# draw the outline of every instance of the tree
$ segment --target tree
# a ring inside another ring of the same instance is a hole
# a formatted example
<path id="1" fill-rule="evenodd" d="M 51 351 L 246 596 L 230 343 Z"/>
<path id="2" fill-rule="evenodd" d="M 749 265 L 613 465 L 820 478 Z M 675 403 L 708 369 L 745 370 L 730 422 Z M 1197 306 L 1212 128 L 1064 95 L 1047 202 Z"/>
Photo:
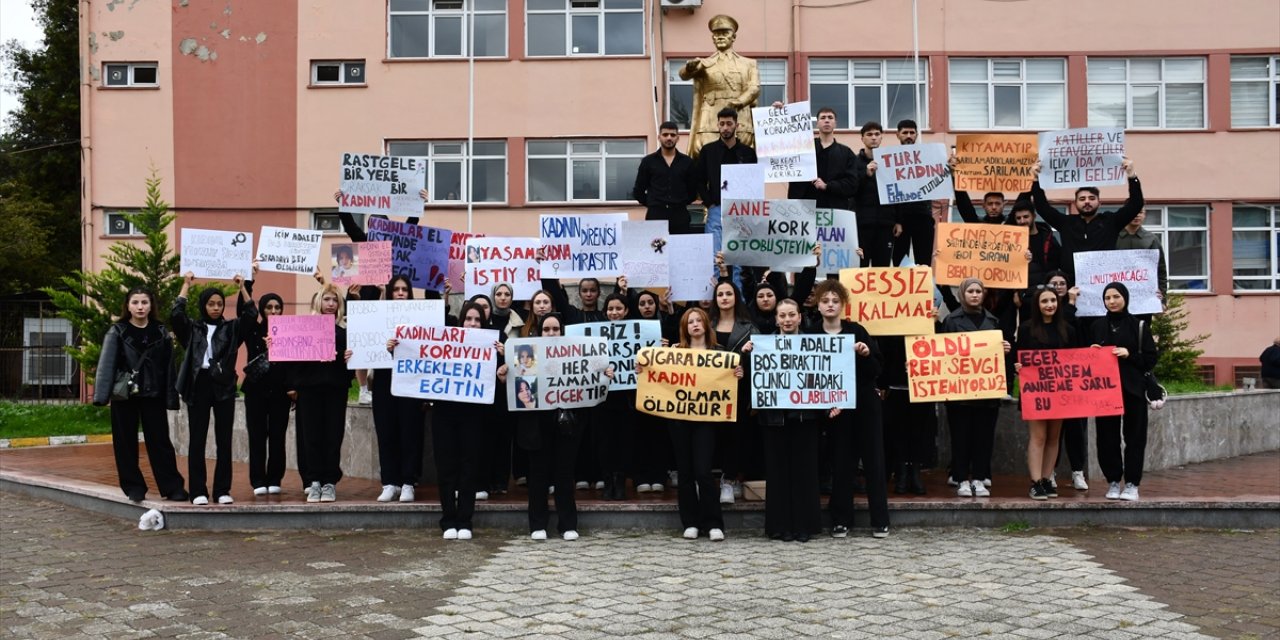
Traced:
<path id="1" fill-rule="evenodd" d="M 1159 356 L 1154 372 L 1157 378 L 1162 382 L 1200 382 L 1201 378 L 1198 371 L 1197 359 L 1204 351 L 1196 347 L 1208 337 L 1203 334 L 1184 339 L 1183 333 L 1189 326 L 1184 296 L 1180 294 L 1171 294 L 1167 296 L 1165 312 L 1154 316 L 1149 329 L 1159 349 Z"/>
<path id="2" fill-rule="evenodd" d="M 66 265 L 80 265 L 80 141 L 78 3 L 74 0 L 31 0 L 43 32 L 43 48 L 27 50 L 12 40 L 0 52 L 10 64 L 11 74 L 2 80 L 19 95 L 19 107 L 10 115 L 5 133 L 0 134 L 0 221 L 9 237 L 20 240 L 10 244 L 10 249 L 21 244 L 23 259 L 0 262 L 0 294 L 27 291 L 56 282 L 57 274 L 66 272 Z"/>

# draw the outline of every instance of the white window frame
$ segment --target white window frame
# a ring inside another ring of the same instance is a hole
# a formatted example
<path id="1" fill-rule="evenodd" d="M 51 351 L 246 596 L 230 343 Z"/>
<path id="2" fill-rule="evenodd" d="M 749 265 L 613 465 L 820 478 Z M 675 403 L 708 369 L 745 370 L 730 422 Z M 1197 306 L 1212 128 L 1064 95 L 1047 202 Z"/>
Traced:
<path id="1" fill-rule="evenodd" d="M 612 9 L 605 6 L 609 0 L 563 0 L 565 6 L 560 9 L 530 9 L 530 3 L 526 0 L 525 5 L 525 57 L 537 59 L 567 57 L 642 57 L 648 54 L 648 16 L 644 6 L 651 0 L 643 0 L 639 8 Z M 565 27 L 565 39 L 563 52 L 556 54 L 532 54 L 529 50 L 531 39 L 528 32 L 531 15 L 558 15 L 564 15 Z M 634 53 L 606 53 L 608 48 L 606 40 L 606 18 L 607 14 L 636 14 L 641 16 L 641 51 Z M 599 52 L 573 53 L 573 32 L 572 17 L 584 15 L 597 15 L 597 35 L 600 48 Z M 595 1 L 597 6 L 572 6 L 576 4 L 584 4 Z"/>
<path id="2" fill-rule="evenodd" d="M 367 68 L 365 60 L 312 60 L 311 65 L 310 86 L 367 86 L 366 74 Z M 335 81 L 323 81 L 318 78 L 319 68 L 323 66 L 337 66 L 339 79 Z M 347 78 L 349 68 L 359 64 L 360 69 L 358 73 L 360 80 L 348 82 Z"/>
<path id="3" fill-rule="evenodd" d="M 501 53 L 476 55 L 477 58 L 504 58 L 508 56 L 510 22 L 508 1 L 503 0 L 504 5 L 501 10 L 491 9 L 475 9 L 474 0 L 455 0 L 463 3 L 461 9 L 437 9 L 435 3 L 449 0 L 424 0 L 430 3 L 427 10 L 393 10 L 390 0 L 387 4 L 387 43 L 386 54 L 388 59 L 405 60 L 449 59 L 467 59 L 472 50 L 470 21 L 477 16 L 503 15 L 503 44 Z M 393 54 L 392 39 L 392 20 L 394 16 L 429 16 L 428 37 L 428 48 L 432 51 L 426 56 L 397 56 Z M 461 18 L 460 52 L 456 54 L 435 54 L 437 18 Z"/>
<path id="4" fill-rule="evenodd" d="M 765 87 L 777 87 L 782 89 L 781 99 L 784 103 L 788 101 L 787 83 L 787 60 L 776 58 L 762 58 L 757 60 L 761 82 L 761 96 L 758 100 L 758 106 L 765 106 L 770 103 L 763 98 Z M 686 132 L 690 130 L 685 124 L 676 119 L 671 112 L 673 103 L 672 96 L 672 86 L 685 86 L 692 87 L 693 83 L 692 79 L 684 80 L 680 78 L 678 71 L 688 60 L 684 58 L 667 59 L 666 74 L 667 72 L 666 92 L 665 119 L 677 122 L 682 132 Z M 773 71 L 768 72 L 763 68 L 766 64 L 770 66 L 781 65 L 780 81 L 766 81 L 766 74 L 773 76 Z M 690 121 L 693 113 L 689 113 Z"/>
<path id="5" fill-rule="evenodd" d="M 1025 58 L 999 58 L 964 57 L 948 59 L 950 129 L 954 131 L 1045 131 L 1066 128 L 1068 123 L 1069 81 L 1066 57 Z M 1028 86 L 1043 86 L 1062 86 L 1062 120 L 1057 126 L 1047 127 L 1027 127 L 1027 104 Z M 987 87 L 987 122 L 986 127 L 960 126 L 954 122 L 955 104 L 955 93 L 954 88 L 958 85 L 966 86 L 981 85 Z M 1020 124 L 1016 126 L 1003 125 L 998 127 L 995 123 L 995 88 L 1014 85 L 1020 89 Z M 1027 78 L 1027 62 L 1032 60 L 1054 60 L 1061 63 L 1063 72 L 1061 80 L 1032 80 Z M 987 75 L 985 80 L 956 80 L 953 70 L 956 61 L 976 61 L 985 61 L 987 65 Z M 1008 63 L 1015 62 L 1019 64 L 1019 79 L 1015 80 L 995 77 L 994 67 L 996 63 Z"/>
<path id="6" fill-rule="evenodd" d="M 114 89 L 131 88 L 153 88 L 159 86 L 158 62 L 126 62 L 114 61 L 102 63 L 102 76 L 101 87 Z M 125 84 L 108 84 L 108 68 L 117 66 L 127 66 L 127 76 Z M 136 73 L 138 69 L 150 69 L 154 71 L 156 76 L 156 81 L 149 83 L 136 81 Z"/>
<path id="7" fill-rule="evenodd" d="M 1166 205 L 1146 205 L 1145 210 L 1147 215 L 1142 228 L 1159 236 L 1164 253 L 1165 265 L 1168 274 L 1169 290 L 1186 293 L 1212 293 L 1212 266 L 1211 243 L 1209 223 L 1210 206 L 1194 203 L 1179 203 Z M 1171 234 L 1203 233 L 1203 260 L 1206 271 L 1202 274 L 1193 274 L 1187 275 L 1174 273 L 1173 252 L 1177 249 L 1171 241 Z M 1204 225 L 1170 227 L 1168 213 L 1170 208 L 1196 208 L 1204 211 Z M 1204 281 L 1204 288 L 1187 288 L 1179 285 L 1179 281 Z M 1159 225 L 1153 221 L 1153 215 L 1157 211 L 1159 216 Z"/>
<path id="8" fill-rule="evenodd" d="M 1276 105 L 1280 92 L 1280 54 L 1271 56 L 1232 56 L 1232 61 L 1243 59 L 1262 59 L 1268 62 L 1267 77 L 1257 78 L 1237 78 L 1232 72 L 1231 85 L 1233 91 L 1237 86 L 1256 83 L 1268 85 L 1267 100 L 1267 123 L 1263 125 L 1251 124 L 1236 124 L 1236 103 L 1234 95 L 1231 102 L 1232 112 L 1231 128 L 1244 128 L 1255 129 L 1280 127 L 1280 105 Z"/>
<path id="9" fill-rule="evenodd" d="M 140 237 L 144 236 L 131 221 L 124 217 L 125 214 L 138 212 L 134 211 L 113 210 L 103 210 L 103 236 L 121 238 Z M 112 224 L 112 216 L 120 216 L 128 228 L 127 232 L 121 233 L 113 233 Z"/>
<path id="10" fill-rule="evenodd" d="M 1208 125 L 1208 115 L 1207 58 L 1183 55 L 1182 57 L 1138 58 L 1091 57 L 1087 60 L 1091 71 L 1095 62 L 1120 62 L 1124 64 L 1125 76 L 1124 80 L 1109 80 L 1099 79 L 1089 76 L 1087 82 L 1089 93 L 1089 112 L 1092 117 L 1093 105 L 1094 87 L 1108 87 L 1123 86 L 1125 90 L 1125 119 L 1117 125 L 1127 129 L 1148 130 L 1204 130 Z M 1193 81 L 1167 81 L 1166 63 L 1174 60 L 1181 61 L 1195 60 L 1201 63 L 1201 78 L 1199 82 L 1201 89 L 1201 120 L 1199 126 L 1177 127 L 1167 125 L 1167 85 L 1185 85 L 1198 84 Z M 1133 124 L 1133 91 L 1135 86 L 1157 88 L 1157 102 L 1158 124 L 1154 126 L 1141 126 Z M 1136 60 L 1157 60 L 1160 64 L 1160 78 L 1156 80 L 1136 80 L 1132 78 L 1131 65 Z M 1110 123 L 1094 123 L 1091 116 L 1089 126 L 1118 126 Z"/>
<path id="11" fill-rule="evenodd" d="M 607 200 L 607 160 L 611 158 L 620 158 L 642 160 L 647 153 L 646 140 L 642 138 L 610 138 L 608 139 L 536 139 L 526 141 L 526 202 L 533 203 L 634 203 L 630 196 L 631 190 L 627 189 L 626 197 L 618 200 Z M 567 199 L 559 201 L 534 200 L 531 191 L 533 184 L 530 162 L 537 159 L 565 159 L 565 192 Z M 599 163 L 599 198 L 573 198 L 574 177 L 573 170 L 575 161 L 590 161 L 596 159 Z M 529 145 L 545 142 L 566 143 L 566 153 L 560 154 L 532 153 Z M 635 153 L 609 153 L 607 149 L 609 142 L 626 142 L 639 143 L 641 151 Z M 599 144 L 598 152 L 580 151 L 574 152 L 574 144 Z"/>
<path id="12" fill-rule="evenodd" d="M 488 205 L 505 204 L 508 200 L 509 166 L 505 139 L 475 139 L 475 143 L 502 143 L 504 152 L 500 154 L 487 153 L 481 154 L 470 154 L 466 140 L 444 140 L 397 139 L 384 141 L 384 148 L 387 155 L 411 155 L 424 158 L 427 162 L 426 186 L 429 196 L 429 203 L 446 205 L 467 204 L 472 190 L 472 173 L 475 161 L 490 161 L 499 159 L 503 161 L 503 174 L 502 196 L 500 200 L 477 200 L 471 204 Z M 458 198 L 454 199 L 447 198 L 448 192 L 441 194 L 434 187 L 437 167 L 439 163 L 459 164 L 461 168 Z M 393 146 L 402 144 L 428 145 L 428 154 L 401 154 L 393 153 Z M 448 148 L 455 146 L 460 149 L 456 152 Z"/>
<path id="13" fill-rule="evenodd" d="M 320 209 L 312 209 L 309 216 L 310 220 L 309 228 L 316 231 L 320 231 L 326 236 L 346 236 L 345 232 L 340 223 L 339 212 L 338 208 L 322 208 Z M 319 222 L 321 217 L 333 219 L 338 226 L 329 229 L 322 228 Z M 363 229 L 365 226 L 367 216 L 364 214 L 351 214 L 359 227 Z"/>
<path id="14" fill-rule="evenodd" d="M 915 89 L 912 85 L 918 85 L 920 99 L 915 107 L 917 112 L 915 120 L 921 131 L 929 130 L 929 78 L 927 57 L 921 57 L 919 61 L 920 71 L 919 80 L 891 81 L 887 79 L 889 62 L 902 62 L 911 63 L 911 58 L 892 58 L 870 59 L 848 58 L 811 58 L 809 62 L 809 87 L 816 84 L 843 86 L 847 88 L 846 103 L 847 113 L 837 114 L 837 120 L 850 126 L 838 126 L 842 129 L 856 130 L 868 121 L 873 120 L 880 123 L 888 131 L 896 130 L 897 120 L 889 122 L 889 86 L 898 85 L 905 85 L 912 88 L 915 96 Z M 881 88 L 879 113 L 874 118 L 860 118 L 854 121 L 855 97 L 855 88 L 869 86 Z M 814 62 L 826 62 L 835 60 L 847 62 L 847 79 L 843 81 L 815 81 L 813 69 Z M 865 65 L 869 63 L 879 63 L 879 78 L 858 77 L 858 65 Z M 828 105 L 810 103 L 816 117 L 816 110 Z M 812 95 L 811 88 L 808 95 Z"/>
<path id="15" fill-rule="evenodd" d="M 1239 275 L 1235 273 L 1234 237 L 1233 241 L 1233 291 L 1237 293 L 1280 292 L 1280 204 L 1248 203 L 1237 203 L 1235 207 L 1247 207 L 1268 210 L 1270 226 L 1244 226 L 1237 224 L 1233 215 L 1233 232 L 1268 232 L 1270 255 L 1269 273 L 1265 275 Z M 1236 285 L 1237 281 L 1256 281 L 1269 282 L 1269 286 L 1261 288 L 1242 288 Z"/>

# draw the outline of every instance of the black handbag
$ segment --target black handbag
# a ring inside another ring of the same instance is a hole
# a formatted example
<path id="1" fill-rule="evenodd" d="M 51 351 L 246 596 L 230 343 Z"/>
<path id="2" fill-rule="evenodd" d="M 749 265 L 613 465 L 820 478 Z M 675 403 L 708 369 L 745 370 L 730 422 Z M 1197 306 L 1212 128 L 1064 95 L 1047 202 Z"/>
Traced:
<path id="1" fill-rule="evenodd" d="M 1167 390 L 1162 386 L 1155 375 L 1151 370 L 1144 373 L 1144 395 L 1148 402 L 1151 409 L 1156 410 L 1162 409 L 1168 396 Z M 1139 349 L 1141 349 L 1143 343 L 1142 339 L 1145 331 L 1145 321 L 1139 321 Z"/>
<path id="2" fill-rule="evenodd" d="M 270 362 L 268 358 L 268 353 L 265 351 L 247 362 L 244 368 L 245 380 L 245 384 L 254 384 L 262 380 L 268 373 L 270 369 Z"/>
<path id="3" fill-rule="evenodd" d="M 121 371 L 117 372 L 111 388 L 111 400 L 128 400 L 139 391 L 135 379 L 136 375 L 136 371 Z"/>

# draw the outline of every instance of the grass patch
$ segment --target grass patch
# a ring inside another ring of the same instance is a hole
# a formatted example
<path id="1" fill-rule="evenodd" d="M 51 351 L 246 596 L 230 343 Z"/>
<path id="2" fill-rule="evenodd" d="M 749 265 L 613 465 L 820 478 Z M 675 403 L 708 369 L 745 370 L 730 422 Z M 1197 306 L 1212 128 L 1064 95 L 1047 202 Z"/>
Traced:
<path id="1" fill-rule="evenodd" d="M 1170 395 L 1180 395 L 1211 392 L 1229 392 L 1234 390 L 1234 386 L 1229 384 L 1219 385 L 1208 385 L 1198 381 L 1181 381 L 1163 382 L 1161 383 Z"/>
<path id="2" fill-rule="evenodd" d="M 1001 527 L 1001 531 L 1005 533 L 1018 533 L 1028 531 L 1032 527 L 1026 520 L 1016 520 L 1007 523 Z"/>
<path id="3" fill-rule="evenodd" d="M 111 434 L 109 407 L 99 407 L 88 404 L 22 404 L 0 400 L 0 438 L 8 439 L 26 437 L 103 434 Z"/>

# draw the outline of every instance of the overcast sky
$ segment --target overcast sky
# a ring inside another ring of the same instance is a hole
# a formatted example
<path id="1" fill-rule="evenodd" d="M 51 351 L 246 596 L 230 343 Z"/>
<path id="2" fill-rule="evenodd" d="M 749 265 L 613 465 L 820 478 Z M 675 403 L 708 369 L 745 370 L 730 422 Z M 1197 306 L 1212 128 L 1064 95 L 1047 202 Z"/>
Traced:
<path id="1" fill-rule="evenodd" d="M 7 42 L 11 40 L 17 40 L 29 49 L 38 45 L 42 38 L 42 33 L 35 19 L 30 0 L 0 0 L 0 42 Z M 18 99 L 16 95 L 9 93 L 12 84 L 9 79 L 10 70 L 7 64 L 0 61 L 0 98 L 0 128 L 7 121 L 9 112 L 18 107 Z"/>

